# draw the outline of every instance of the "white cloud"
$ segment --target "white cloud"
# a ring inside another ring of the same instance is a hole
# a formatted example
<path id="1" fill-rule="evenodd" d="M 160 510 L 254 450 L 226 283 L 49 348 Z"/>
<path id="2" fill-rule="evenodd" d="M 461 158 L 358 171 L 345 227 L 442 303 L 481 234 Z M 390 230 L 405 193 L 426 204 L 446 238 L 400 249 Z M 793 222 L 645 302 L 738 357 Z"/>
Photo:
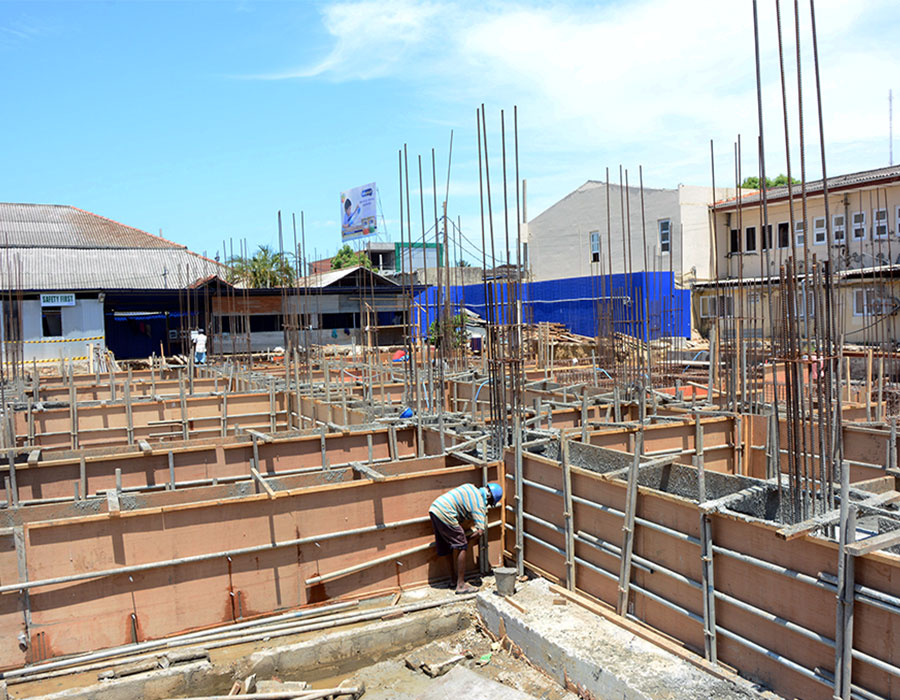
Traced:
<path id="1" fill-rule="evenodd" d="M 498 143 L 499 121 L 495 105 L 519 106 L 520 141 L 539 190 L 555 199 L 590 177 L 601 178 L 605 167 L 627 162 L 635 176 L 638 162 L 644 164 L 645 182 L 654 186 L 709 183 L 709 139 L 716 141 L 717 166 L 723 181 L 732 178 L 732 143 L 742 133 L 744 174 L 755 174 L 757 125 L 752 6 L 749 2 L 650 0 L 599 3 L 549 2 L 493 2 L 478 4 L 453 1 L 367 0 L 329 4 L 322 8 L 322 23 L 334 41 L 330 52 L 314 64 L 265 76 L 270 79 L 303 78 L 351 81 L 385 78 L 407 84 L 428 118 L 465 119 L 464 129 L 472 128 L 465 112 L 486 101 L 493 148 Z M 900 15 L 896 0 L 818 0 L 816 12 L 827 145 L 836 155 L 828 170 L 833 174 L 883 165 L 887 160 L 887 78 L 900 74 L 900 55 L 893 46 Z M 773 1 L 759 2 L 767 164 L 771 174 L 784 170 L 784 132 Z M 800 1 L 805 128 L 808 178 L 819 176 L 818 131 L 808 3 Z M 781 0 L 793 172 L 799 175 L 793 2 Z M 539 197 L 528 204 L 532 214 L 548 203 Z"/>

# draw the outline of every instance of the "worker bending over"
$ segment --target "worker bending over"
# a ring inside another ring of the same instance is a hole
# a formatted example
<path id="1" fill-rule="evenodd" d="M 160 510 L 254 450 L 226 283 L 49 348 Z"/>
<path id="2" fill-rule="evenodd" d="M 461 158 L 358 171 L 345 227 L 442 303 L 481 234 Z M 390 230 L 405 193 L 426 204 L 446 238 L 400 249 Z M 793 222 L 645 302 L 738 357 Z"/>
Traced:
<path id="1" fill-rule="evenodd" d="M 499 505 L 502 498 L 502 489 L 499 484 L 491 482 L 485 488 L 467 484 L 454 488 L 435 499 L 428 511 L 434 529 L 436 549 L 438 556 L 456 555 L 449 558 L 451 581 L 454 575 L 454 558 L 456 565 L 456 581 L 455 590 L 457 594 L 473 592 L 478 589 L 465 582 L 465 559 L 468 541 L 462 523 L 472 521 L 475 529 L 471 536 L 473 539 L 478 537 L 487 529 L 487 508 Z"/>

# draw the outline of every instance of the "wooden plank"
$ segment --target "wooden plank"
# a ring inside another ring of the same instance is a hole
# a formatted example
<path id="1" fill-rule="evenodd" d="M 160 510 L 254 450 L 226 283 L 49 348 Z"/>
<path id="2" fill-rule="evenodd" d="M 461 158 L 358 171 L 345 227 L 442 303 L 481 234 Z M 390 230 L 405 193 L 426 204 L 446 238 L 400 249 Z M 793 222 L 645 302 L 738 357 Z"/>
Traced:
<path id="1" fill-rule="evenodd" d="M 255 467 L 251 467 L 250 470 L 251 474 L 256 481 L 263 487 L 270 498 L 277 498 L 276 493 L 262 476 L 259 472 Z"/>
<path id="2" fill-rule="evenodd" d="M 846 550 L 849 555 L 858 557 L 900 543 L 900 530 L 894 530 L 870 537 L 846 546 Z"/>

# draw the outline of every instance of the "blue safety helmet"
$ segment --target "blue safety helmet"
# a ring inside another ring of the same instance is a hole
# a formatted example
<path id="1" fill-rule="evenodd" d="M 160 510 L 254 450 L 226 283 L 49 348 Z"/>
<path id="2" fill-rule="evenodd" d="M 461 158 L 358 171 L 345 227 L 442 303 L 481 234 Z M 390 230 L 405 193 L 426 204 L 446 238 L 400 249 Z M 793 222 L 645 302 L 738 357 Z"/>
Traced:
<path id="1" fill-rule="evenodd" d="M 490 482 L 485 490 L 487 494 L 489 503 L 491 505 L 498 505 L 502 499 L 503 493 L 502 488 L 498 483 Z"/>

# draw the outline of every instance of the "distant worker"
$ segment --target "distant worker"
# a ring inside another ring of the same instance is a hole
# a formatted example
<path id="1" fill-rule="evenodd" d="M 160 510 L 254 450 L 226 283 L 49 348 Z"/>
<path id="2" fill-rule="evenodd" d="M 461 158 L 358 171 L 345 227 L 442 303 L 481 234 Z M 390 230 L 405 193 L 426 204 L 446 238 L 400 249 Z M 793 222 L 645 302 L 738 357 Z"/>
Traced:
<path id="1" fill-rule="evenodd" d="M 442 557 L 449 555 L 449 564 L 452 584 L 454 573 L 454 558 L 456 566 L 455 593 L 460 594 L 472 592 L 478 590 L 465 581 L 465 561 L 468 539 L 462 523 L 471 520 L 476 528 L 470 537 L 478 538 L 487 529 L 487 508 L 499 505 L 503 493 L 500 484 L 491 482 L 485 487 L 466 484 L 455 488 L 436 498 L 429 508 L 429 514 L 434 531 L 437 554 Z"/>
<path id="2" fill-rule="evenodd" d="M 194 362 L 198 365 L 206 365 L 207 347 L 207 337 L 204 333 L 203 329 L 199 329 L 194 336 Z"/>

